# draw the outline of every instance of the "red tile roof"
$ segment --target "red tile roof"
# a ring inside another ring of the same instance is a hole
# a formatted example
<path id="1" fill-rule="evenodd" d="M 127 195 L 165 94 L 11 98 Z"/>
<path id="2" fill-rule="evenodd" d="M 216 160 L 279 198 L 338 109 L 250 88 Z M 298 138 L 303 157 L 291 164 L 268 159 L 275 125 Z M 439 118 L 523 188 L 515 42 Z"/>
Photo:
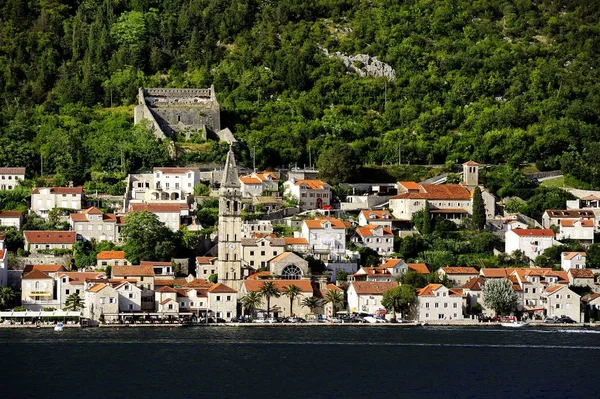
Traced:
<path id="1" fill-rule="evenodd" d="M 103 283 L 98 283 L 100 284 L 97 284 L 87 290 L 89 292 L 94 292 L 92 293 L 98 292 L 107 287 L 107 284 Z"/>
<path id="2" fill-rule="evenodd" d="M 576 223 L 580 223 L 581 227 L 588 227 L 593 228 L 594 226 L 594 222 L 593 220 L 589 220 L 569 219 L 561 219 L 560 221 L 560 225 L 564 227 L 573 227 Z"/>
<path id="3" fill-rule="evenodd" d="M 594 278 L 594 274 L 592 270 L 588 269 L 575 269 L 571 268 L 573 269 L 569 269 L 568 273 L 574 278 L 589 278 L 593 279 Z"/>
<path id="4" fill-rule="evenodd" d="M 188 288 L 208 288 L 210 287 L 214 284 L 204 279 L 195 279 L 183 285 L 184 286 Z"/>
<path id="5" fill-rule="evenodd" d="M 325 222 L 330 222 L 331 228 L 336 229 L 345 229 L 346 227 L 343 221 L 335 218 L 322 218 L 320 219 L 308 220 L 304 220 L 304 224 L 305 223 L 309 229 L 322 229 Z"/>
<path id="6" fill-rule="evenodd" d="M 564 259 L 569 260 L 573 259 L 575 256 L 579 255 L 583 257 L 586 257 L 586 253 L 584 252 L 579 252 L 575 251 L 575 252 L 562 252 Z"/>
<path id="7" fill-rule="evenodd" d="M 329 284 L 326 285 L 326 289 L 330 291 L 343 291 L 342 289 L 334 284 L 329 283 Z"/>
<path id="8" fill-rule="evenodd" d="M 379 266 L 379 267 L 386 268 L 392 268 L 396 266 L 403 261 L 401 260 L 403 259 L 396 259 L 390 258 L 380 265 Z"/>
<path id="9" fill-rule="evenodd" d="M 388 282 L 378 281 L 353 281 L 350 286 L 355 288 L 354 289 L 358 295 L 382 295 L 386 291 L 399 286 L 397 282 L 393 281 Z"/>
<path id="10" fill-rule="evenodd" d="M 421 185 L 417 183 L 412 181 L 400 181 L 396 184 L 398 184 L 398 186 L 402 186 L 409 190 L 420 190 Z"/>
<path id="11" fill-rule="evenodd" d="M 468 166 L 480 166 L 482 165 L 474 161 L 470 160 L 464 163 L 463 164 L 463 165 Z"/>
<path id="12" fill-rule="evenodd" d="M 155 292 L 166 293 L 177 293 L 177 290 L 169 286 L 162 286 L 161 288 L 157 289 L 155 289 Z"/>
<path id="13" fill-rule="evenodd" d="M 284 252 L 268 260 L 268 262 L 277 262 L 282 260 L 286 258 L 291 255 L 294 255 L 293 252 Z"/>
<path id="14" fill-rule="evenodd" d="M 261 271 L 252 274 L 247 277 L 247 279 L 255 280 L 262 279 L 266 278 L 271 276 L 273 274 L 269 271 Z"/>
<path id="15" fill-rule="evenodd" d="M 24 175 L 27 168 L 23 167 L 1 167 L 0 170 L 0 174 L 2 174 L 9 175 L 7 174 L 16 175 Z"/>
<path id="16" fill-rule="evenodd" d="M 476 275 L 480 273 L 474 268 L 472 267 L 441 267 L 440 269 L 444 271 L 447 274 L 471 274 Z"/>
<path id="17" fill-rule="evenodd" d="M 40 190 L 47 189 L 49 189 L 51 194 L 83 194 L 83 188 L 84 187 L 81 186 L 77 187 L 45 187 L 35 188 L 32 190 L 32 194 L 40 194 Z"/>
<path id="18" fill-rule="evenodd" d="M 442 287 L 442 284 L 428 284 L 427 286 L 419 290 L 418 289 L 417 295 L 420 296 L 435 296 L 435 295 L 434 291 Z"/>
<path id="19" fill-rule="evenodd" d="M 76 233 L 73 231 L 24 231 L 24 236 L 27 242 L 31 244 L 74 244 L 76 241 Z"/>
<path id="20" fill-rule="evenodd" d="M 0 218 L 19 218 L 23 216 L 23 212 L 19 211 L 9 211 L 3 210 L 5 211 L 0 211 Z"/>
<path id="21" fill-rule="evenodd" d="M 587 210 L 546 210 L 545 212 L 549 217 L 554 218 L 594 218 L 594 212 Z"/>
<path id="22" fill-rule="evenodd" d="M 307 190 L 325 190 L 326 188 L 326 183 L 320 180 L 298 180 L 293 183 L 297 186 L 301 185 L 305 185 Z"/>
<path id="23" fill-rule="evenodd" d="M 363 210 L 362 209 L 361 214 L 367 221 L 372 220 L 370 221 L 377 220 L 392 220 L 392 217 L 389 210 Z"/>
<path id="24" fill-rule="evenodd" d="M 112 276 L 117 277 L 147 277 L 154 276 L 154 269 L 150 266 L 113 266 L 111 270 Z"/>
<path id="25" fill-rule="evenodd" d="M 515 269 L 513 268 L 483 268 L 479 271 L 481 275 L 487 278 L 505 278 L 511 274 Z"/>
<path id="26" fill-rule="evenodd" d="M 420 185 L 419 192 L 415 192 L 403 193 L 392 197 L 389 199 L 415 199 L 438 200 L 471 200 L 471 192 L 463 186 L 455 184 L 434 185 L 430 184 L 426 184 L 424 185 Z"/>
<path id="27" fill-rule="evenodd" d="M 366 226 L 358 227 L 356 230 L 357 234 L 359 234 L 362 238 L 367 237 L 376 236 L 375 231 L 376 230 L 381 231 L 381 236 L 393 236 L 392 232 L 389 228 L 381 226 L 375 225 L 368 225 Z"/>
<path id="28" fill-rule="evenodd" d="M 426 264 L 422 263 L 408 263 L 407 265 L 409 269 L 410 269 L 420 274 L 429 274 L 430 272 Z"/>
<path id="29" fill-rule="evenodd" d="M 284 237 L 285 246 L 286 245 L 308 245 L 308 240 L 307 242 L 306 238 L 288 237 Z"/>
<path id="30" fill-rule="evenodd" d="M 212 286 L 208 289 L 208 292 L 213 293 L 236 293 L 238 292 L 234 289 L 226 285 L 221 283 L 217 283 Z"/>
<path id="31" fill-rule="evenodd" d="M 125 259 L 125 251 L 120 251 L 114 250 L 112 251 L 102 251 L 97 254 L 97 259 L 100 260 L 122 259 Z"/>
<path id="32" fill-rule="evenodd" d="M 98 279 L 106 275 L 104 272 L 63 272 L 57 274 L 59 278 L 65 276 L 69 279 L 69 283 L 74 284 L 83 284 L 86 279 Z"/>
<path id="33" fill-rule="evenodd" d="M 172 266 L 172 263 L 167 261 L 141 261 L 140 264 L 140 266 Z"/>
<path id="34" fill-rule="evenodd" d="M 582 298 L 582 301 L 588 303 L 595 300 L 596 299 L 600 297 L 600 293 L 592 293 L 587 295 Z"/>
<path id="35" fill-rule="evenodd" d="M 210 257 L 205 256 L 201 257 L 196 257 L 196 262 L 199 264 L 211 264 L 214 263 L 212 262 L 218 258 L 216 257 Z"/>
<path id="36" fill-rule="evenodd" d="M 289 285 L 295 285 L 299 287 L 302 292 L 313 292 L 313 289 L 310 280 L 267 280 L 269 281 L 273 281 L 275 286 L 277 290 L 282 291 Z M 247 292 L 260 291 L 264 284 L 266 280 L 244 280 L 244 286 Z"/>
<path id="37" fill-rule="evenodd" d="M 550 229 L 513 229 L 508 231 L 516 234 L 521 237 L 531 236 L 542 237 L 554 237 L 554 231 Z"/>
<path id="38" fill-rule="evenodd" d="M 461 287 L 464 289 L 468 289 L 472 291 L 481 291 L 482 289 L 483 283 L 485 282 L 485 278 L 479 277 L 475 277 L 471 279 Z"/>
<path id="39" fill-rule="evenodd" d="M 67 271 L 65 267 L 63 265 L 57 264 L 47 264 L 31 265 L 31 264 L 25 266 L 23 272 L 25 274 L 29 273 L 30 271 L 37 270 L 41 271 L 45 273 L 54 273 L 62 271 L 65 272 Z"/>
<path id="40" fill-rule="evenodd" d="M 261 179 L 257 178 L 258 177 L 245 176 L 244 177 L 240 177 L 239 179 L 242 183 L 250 185 L 261 185 L 262 183 Z"/>
<path id="41" fill-rule="evenodd" d="M 35 270 L 34 268 L 34 270 L 22 277 L 22 279 L 54 279 L 45 273 L 39 270 Z"/>

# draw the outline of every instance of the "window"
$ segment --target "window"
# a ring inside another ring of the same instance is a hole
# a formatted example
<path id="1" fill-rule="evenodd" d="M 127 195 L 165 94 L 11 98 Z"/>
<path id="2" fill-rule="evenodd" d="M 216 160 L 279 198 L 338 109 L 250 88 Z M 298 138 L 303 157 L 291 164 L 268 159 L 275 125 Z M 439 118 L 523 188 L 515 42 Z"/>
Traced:
<path id="1" fill-rule="evenodd" d="M 173 305 L 171 304 L 169 304 L 168 307 L 169 310 L 172 310 L 173 309 Z"/>
<path id="2" fill-rule="evenodd" d="M 221 301 L 221 296 L 219 295 L 216 296 L 216 301 Z"/>
<path id="3" fill-rule="evenodd" d="M 429 318 L 429 313 L 426 313 L 425 316 L 425 318 Z"/>
<path id="4" fill-rule="evenodd" d="M 69 295 L 70 294 L 70 290 L 68 289 L 66 289 L 65 292 L 66 295 Z"/>
<path id="5" fill-rule="evenodd" d="M 261 251 L 261 256 L 265 256 L 265 251 Z"/>
<path id="6" fill-rule="evenodd" d="M 254 251 L 250 251 L 250 256 L 254 256 Z"/>
<path id="7" fill-rule="evenodd" d="M 439 303 L 435 303 L 435 307 L 434 305 L 435 308 L 439 308 Z"/>
<path id="8" fill-rule="evenodd" d="M 106 298 L 102 297 L 100 299 L 100 304 L 103 305 L 105 304 L 105 299 Z"/>
<path id="9" fill-rule="evenodd" d="M 561 307 L 561 305 L 560 304 L 556 304 L 555 308 L 556 306 L 556 309 L 560 309 Z"/>
<path id="10" fill-rule="evenodd" d="M 182 301 L 180 304 L 181 307 L 185 307 L 185 302 Z"/>
<path id="11" fill-rule="evenodd" d="M 444 308 L 448 308 L 448 303 L 444 303 Z"/>
<path id="12" fill-rule="evenodd" d="M 128 307 L 129 310 L 133 310 L 134 307 L 133 304 L 129 304 Z"/>
<path id="13" fill-rule="evenodd" d="M 536 292 L 536 288 L 532 288 L 532 293 L 535 294 Z"/>
<path id="14" fill-rule="evenodd" d="M 110 297 L 109 300 L 109 304 L 113 304 L 115 303 L 115 299 L 114 297 Z"/>
<path id="15" fill-rule="evenodd" d="M 128 296 L 128 298 L 132 299 L 133 297 L 134 299 L 134 294 L 133 293 L 129 293 Z"/>
<path id="16" fill-rule="evenodd" d="M 571 295 L 569 294 L 567 294 L 566 297 L 567 299 L 571 299 Z"/>
<path id="17" fill-rule="evenodd" d="M 454 303 L 453 306 L 453 308 L 457 308 L 457 303 Z"/>
<path id="18" fill-rule="evenodd" d="M 425 308 L 429 308 L 430 306 L 429 307 L 430 304 L 429 303 L 425 303 Z"/>

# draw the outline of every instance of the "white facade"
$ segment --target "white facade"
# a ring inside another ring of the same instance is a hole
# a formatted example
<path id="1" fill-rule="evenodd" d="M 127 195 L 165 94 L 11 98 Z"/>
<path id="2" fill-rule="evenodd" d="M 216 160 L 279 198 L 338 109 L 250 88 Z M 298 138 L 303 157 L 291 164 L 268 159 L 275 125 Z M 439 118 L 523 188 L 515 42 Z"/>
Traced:
<path id="1" fill-rule="evenodd" d="M 343 222 L 337 219 L 331 218 L 325 218 L 327 219 L 306 220 L 303 221 L 301 232 L 303 238 L 307 239 L 309 251 L 319 256 L 323 259 L 336 261 L 341 260 L 346 257 L 346 228 Z"/>
<path id="2" fill-rule="evenodd" d="M 375 314 L 379 311 L 386 309 L 381 303 L 384 292 L 399 286 L 395 281 L 354 281 L 351 282 L 347 292 L 348 306 L 351 312 L 363 312 L 371 314 Z"/>
<path id="3" fill-rule="evenodd" d="M 19 211 L 0 211 L 0 226 L 13 227 L 17 230 L 21 229 L 23 222 L 23 213 Z"/>
<path id="4" fill-rule="evenodd" d="M 49 211 L 55 208 L 61 208 L 78 210 L 82 210 L 83 187 L 43 187 L 33 189 L 31 197 L 31 210 L 39 216 L 42 217 L 48 217 Z"/>
<path id="5" fill-rule="evenodd" d="M 422 321 L 445 320 L 458 320 L 463 319 L 463 299 L 461 295 L 451 290 L 440 284 L 430 284 L 418 292 L 418 320 Z"/>
<path id="6" fill-rule="evenodd" d="M 130 205 L 130 211 L 147 211 L 153 213 L 158 217 L 159 221 L 165 224 L 170 229 L 175 232 L 181 228 L 181 218 L 184 217 L 189 216 L 189 205 L 182 203 L 175 203 L 171 204 L 165 203 L 160 203 L 140 204 L 136 203 Z"/>
<path id="7" fill-rule="evenodd" d="M 549 229 L 513 229 L 505 233 L 505 251 L 507 254 L 511 254 L 516 250 L 521 250 L 532 261 L 546 249 L 552 247 L 554 244 L 554 232 Z"/>
<path id="8" fill-rule="evenodd" d="M 547 288 L 542 295 L 542 299 L 545 305 L 547 317 L 559 317 L 564 315 L 569 317 L 577 322 L 581 322 L 580 296 L 565 286 L 560 285 Z"/>
<path id="9" fill-rule="evenodd" d="M 85 306 L 83 309 L 83 316 L 90 319 L 98 321 L 102 314 L 106 320 L 117 320 L 119 311 L 118 295 L 115 289 L 110 284 L 98 283 L 86 289 L 83 297 Z M 113 315 L 107 317 L 106 315 Z"/>
<path id="10" fill-rule="evenodd" d="M 358 227 L 352 241 L 358 244 L 361 244 L 376 251 L 379 255 L 386 256 L 394 252 L 393 250 L 394 242 L 394 236 L 392 232 L 389 228 L 382 225 L 368 225 L 366 226 Z"/>
<path id="11" fill-rule="evenodd" d="M 557 240 L 568 239 L 579 240 L 582 244 L 590 244 L 594 243 L 594 220 L 580 220 L 564 219 L 560 221 L 559 228 L 559 232 L 557 235 Z"/>
<path id="12" fill-rule="evenodd" d="M 118 296 L 118 306 L 119 312 L 133 312 L 140 311 L 142 307 L 142 290 L 133 283 L 125 282 L 115 287 L 115 291 L 117 292 Z"/>
<path id="13" fill-rule="evenodd" d="M 193 195 L 195 186 L 200 182 L 200 177 L 199 170 L 195 168 L 173 168 L 169 167 L 167 168 L 154 168 L 154 188 L 167 190 L 180 190 L 183 198 L 188 195 Z"/>
<path id="14" fill-rule="evenodd" d="M 13 190 L 18 187 L 19 181 L 25 180 L 25 174 L 26 168 L 22 167 L 2 167 L 0 170 L 0 190 Z"/>
<path id="15" fill-rule="evenodd" d="M 290 195 L 296 198 L 300 201 L 300 208 L 303 210 L 320 209 L 325 206 L 329 206 L 331 202 L 331 187 L 326 183 L 320 180 L 298 180 L 292 179 L 283 183 L 284 189 L 284 194 Z"/>
<path id="16" fill-rule="evenodd" d="M 561 252 L 561 267 L 564 271 L 568 271 L 570 269 L 586 269 L 586 257 L 587 257 L 585 252 Z"/>

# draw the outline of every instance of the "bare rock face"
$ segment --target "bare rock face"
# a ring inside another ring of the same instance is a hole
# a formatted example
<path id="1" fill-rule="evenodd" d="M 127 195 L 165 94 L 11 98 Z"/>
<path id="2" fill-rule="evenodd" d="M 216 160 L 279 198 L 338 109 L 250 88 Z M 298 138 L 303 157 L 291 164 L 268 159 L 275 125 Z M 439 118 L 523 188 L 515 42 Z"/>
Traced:
<path id="1" fill-rule="evenodd" d="M 396 74 L 394 69 L 389 65 L 379 60 L 375 57 L 372 57 L 367 54 L 346 55 L 340 52 L 330 53 L 325 47 L 320 47 L 320 49 L 324 55 L 330 58 L 337 58 L 342 60 L 345 66 L 353 71 L 362 77 L 366 76 L 379 77 L 384 77 L 391 81 L 396 80 Z"/>

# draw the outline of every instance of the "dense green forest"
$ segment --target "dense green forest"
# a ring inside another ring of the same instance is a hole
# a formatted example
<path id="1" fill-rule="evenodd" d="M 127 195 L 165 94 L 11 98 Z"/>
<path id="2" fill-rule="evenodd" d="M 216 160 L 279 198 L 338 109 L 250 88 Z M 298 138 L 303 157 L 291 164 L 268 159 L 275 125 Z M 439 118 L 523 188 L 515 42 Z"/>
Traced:
<path id="1" fill-rule="evenodd" d="M 170 162 L 164 143 L 156 144 L 142 127 L 132 125 L 132 108 L 138 87 L 207 87 L 214 83 L 222 112 L 221 121 L 242 141 L 241 158 L 249 163 L 249 149 L 256 147 L 257 166 L 268 167 L 309 164 L 309 150 L 314 161 L 320 153 L 342 142 L 348 143 L 361 164 L 397 163 L 400 145 L 404 164 L 446 164 L 473 159 L 487 163 L 516 165 L 534 161 L 540 169 L 562 169 L 584 184 L 600 188 L 600 3 L 595 0 L 412 0 L 408 1 L 302 0 L 4 0 L 0 6 L 0 165 L 26 166 L 30 175 L 58 173 L 69 180 L 116 179 L 127 171 L 175 162 L 221 160 L 223 146 L 211 145 L 201 154 L 187 154 L 185 158 Z M 336 57 L 328 57 L 323 49 L 348 55 L 367 54 L 392 66 L 396 77 L 361 76 Z"/>

